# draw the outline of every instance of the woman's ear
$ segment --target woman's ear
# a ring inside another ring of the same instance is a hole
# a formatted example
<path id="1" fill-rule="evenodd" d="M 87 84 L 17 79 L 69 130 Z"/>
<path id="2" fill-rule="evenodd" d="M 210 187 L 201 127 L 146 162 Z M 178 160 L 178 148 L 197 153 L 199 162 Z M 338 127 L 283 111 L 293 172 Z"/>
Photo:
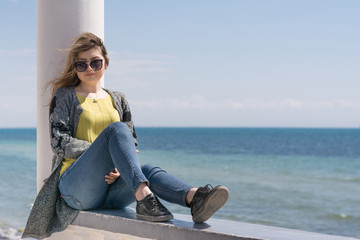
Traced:
<path id="1" fill-rule="evenodd" d="M 105 65 L 105 70 L 106 70 L 109 64 L 109 58 L 106 58 Z"/>

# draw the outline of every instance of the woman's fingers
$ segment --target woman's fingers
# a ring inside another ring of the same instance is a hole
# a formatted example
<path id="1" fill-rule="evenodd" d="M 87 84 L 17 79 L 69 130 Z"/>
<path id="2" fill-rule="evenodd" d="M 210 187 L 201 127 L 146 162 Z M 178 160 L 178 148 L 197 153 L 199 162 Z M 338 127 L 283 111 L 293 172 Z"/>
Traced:
<path id="1" fill-rule="evenodd" d="M 105 180 L 108 184 L 112 184 L 120 175 L 120 174 L 116 168 L 115 168 L 113 172 L 111 172 L 107 175 L 105 175 Z"/>
<path id="2" fill-rule="evenodd" d="M 116 172 L 118 173 L 112 173 L 114 172 L 108 174 L 110 175 L 110 176 L 114 178 L 118 178 L 120 175 L 120 173 Z"/>
<path id="3" fill-rule="evenodd" d="M 105 180 L 108 184 L 112 184 L 116 179 L 117 178 L 113 178 L 105 176 Z"/>

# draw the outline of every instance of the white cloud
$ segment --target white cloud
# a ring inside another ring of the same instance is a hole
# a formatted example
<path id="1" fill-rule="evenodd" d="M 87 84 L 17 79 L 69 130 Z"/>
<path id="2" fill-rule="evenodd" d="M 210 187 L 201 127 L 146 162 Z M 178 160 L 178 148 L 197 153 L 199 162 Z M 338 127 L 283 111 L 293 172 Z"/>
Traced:
<path id="1" fill-rule="evenodd" d="M 269 110 L 281 110 L 285 109 L 300 110 L 320 110 L 340 108 L 353 109 L 360 109 L 360 101 L 348 100 L 343 99 L 339 99 L 324 101 L 308 101 L 306 100 L 292 99 L 274 100 L 268 101 L 261 99 L 247 99 L 240 101 L 226 100 L 226 102 L 230 108 L 235 109 Z"/>
<path id="2" fill-rule="evenodd" d="M 343 109 L 349 109 L 360 110 L 360 101 L 340 99 L 325 101 L 308 101 L 296 99 L 268 100 L 254 98 L 241 100 L 237 100 L 228 99 L 217 101 L 212 101 L 207 99 L 203 96 L 195 95 L 187 99 L 171 98 L 166 98 L 154 99 L 146 101 L 142 100 L 138 100 L 130 101 L 133 106 L 137 108 L 166 109 L 179 109 L 177 110 L 190 109 L 204 110 L 215 109 L 240 110 L 313 110 Z"/>
<path id="3" fill-rule="evenodd" d="M 131 73 L 146 72 L 166 72 L 171 71 L 171 67 L 174 63 L 175 56 L 168 55 L 140 54 L 136 54 L 128 53 L 122 54 L 115 52 L 110 52 L 109 57 L 110 55 L 110 65 L 107 74 L 112 75 L 123 75 Z"/>
<path id="4" fill-rule="evenodd" d="M 286 102 L 291 108 L 299 109 L 303 107 L 303 103 L 301 101 L 294 99 L 287 99 Z"/>
<path id="5" fill-rule="evenodd" d="M 342 107 L 347 108 L 360 109 L 360 102 L 351 100 L 339 99 L 340 100 L 336 100 L 335 104 Z"/>
<path id="6" fill-rule="evenodd" d="M 136 53 L 129 51 L 120 52 L 116 51 L 108 51 L 109 57 L 112 58 L 127 58 L 146 59 L 175 59 L 178 58 L 174 55 L 166 54 L 158 54 L 140 53 Z"/>
<path id="7" fill-rule="evenodd" d="M 116 77 L 114 77 L 108 76 L 110 77 L 105 76 L 105 88 L 114 89 L 131 89 L 129 88 L 135 89 L 133 88 L 138 89 L 143 88 L 141 89 L 153 87 L 153 86 L 157 84 L 153 81 L 150 81 L 146 79 L 132 78 L 127 78 L 121 77 L 120 79 Z"/>
<path id="8" fill-rule="evenodd" d="M 24 89 L 19 88 L 17 94 L 10 94 L 11 90 L 10 92 L 1 94 L 0 99 L 0 112 L 4 113 L 0 119 L 0 128 L 7 127 L 32 127 L 36 126 L 36 92 L 33 90 L 28 90 L 24 93 Z"/>
<path id="9" fill-rule="evenodd" d="M 13 57 L 30 56 L 35 56 L 36 52 L 36 49 L 0 49 L 0 56 L 3 57 Z"/>
<path id="10" fill-rule="evenodd" d="M 214 107 L 213 103 L 210 102 L 203 97 L 204 96 L 195 95 L 185 100 L 174 98 L 169 98 L 155 99 L 147 101 L 141 100 L 136 101 L 131 101 L 131 105 L 132 105 L 138 108 L 167 109 L 176 109 L 180 110 L 189 109 L 210 109 Z"/>
<path id="11" fill-rule="evenodd" d="M 165 72 L 170 71 L 170 69 L 167 63 L 159 61 L 151 60 L 120 60 L 118 61 L 111 61 L 110 64 L 111 64 L 111 68 L 109 68 L 108 74 L 111 75 L 122 75 L 131 73 L 142 72 Z"/>

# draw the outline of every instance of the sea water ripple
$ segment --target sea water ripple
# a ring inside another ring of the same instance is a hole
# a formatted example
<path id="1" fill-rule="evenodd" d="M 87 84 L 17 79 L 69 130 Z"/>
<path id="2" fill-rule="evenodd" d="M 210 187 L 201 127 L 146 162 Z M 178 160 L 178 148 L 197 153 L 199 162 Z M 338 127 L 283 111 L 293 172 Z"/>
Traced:
<path id="1" fill-rule="evenodd" d="M 221 184 L 226 185 L 230 191 L 229 202 L 214 216 L 217 218 L 276 226 L 360 238 L 360 187 L 360 129 L 318 129 L 274 128 L 136 128 L 139 139 L 139 157 L 142 164 L 151 163 L 160 167 L 195 186 L 200 186 L 210 183 L 214 185 Z M 32 204 L 36 195 L 36 129 L 0 129 L 0 239 L 18 239 L 24 226 Z M 172 212 L 190 214 L 188 209 L 164 202 Z"/>

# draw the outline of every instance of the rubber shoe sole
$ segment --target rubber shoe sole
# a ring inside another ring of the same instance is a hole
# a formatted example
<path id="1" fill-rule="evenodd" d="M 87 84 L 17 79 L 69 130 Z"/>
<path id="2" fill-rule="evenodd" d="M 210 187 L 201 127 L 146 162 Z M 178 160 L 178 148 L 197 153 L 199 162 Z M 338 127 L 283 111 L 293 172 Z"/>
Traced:
<path id="1" fill-rule="evenodd" d="M 137 218 L 139 219 L 148 221 L 153 222 L 163 222 L 168 221 L 172 219 L 173 219 L 173 215 L 154 216 L 152 216 L 136 214 Z"/>
<path id="2" fill-rule="evenodd" d="M 199 223 L 207 221 L 210 217 L 226 203 L 229 197 L 229 193 L 228 189 L 224 186 L 218 186 L 212 189 L 212 190 L 204 201 L 202 205 L 198 210 L 193 216 L 193 220 L 195 223 Z"/>

